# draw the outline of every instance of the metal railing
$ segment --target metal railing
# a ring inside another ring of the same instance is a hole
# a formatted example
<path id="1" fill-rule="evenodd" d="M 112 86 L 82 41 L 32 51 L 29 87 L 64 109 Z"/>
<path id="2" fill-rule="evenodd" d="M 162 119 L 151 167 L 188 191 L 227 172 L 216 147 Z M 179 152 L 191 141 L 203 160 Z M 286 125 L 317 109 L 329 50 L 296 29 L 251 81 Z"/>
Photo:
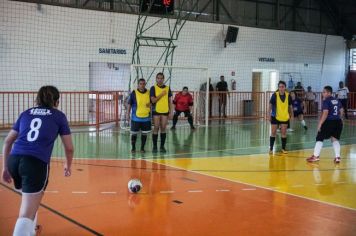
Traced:
<path id="1" fill-rule="evenodd" d="M 125 97 L 128 94 L 124 91 L 82 91 L 80 92 L 61 92 L 60 102 L 58 109 L 65 113 L 71 126 L 94 126 L 98 129 L 102 124 L 111 123 L 118 124 L 123 117 Z M 201 91 L 191 92 L 194 102 L 192 113 L 196 124 L 201 124 L 205 121 L 206 109 L 206 102 L 209 102 L 208 108 L 209 120 L 223 120 L 252 119 L 263 119 L 267 117 L 269 101 L 273 91 L 263 92 L 213 92 L 209 93 L 209 101 L 206 101 L 206 93 Z M 8 92 L 0 92 L 0 129 L 9 129 L 15 123 L 21 112 L 35 105 L 36 92 L 17 92 L 10 91 Z M 304 95 L 301 97 L 305 105 L 305 116 L 317 116 L 321 109 L 322 103 L 322 94 L 319 92 L 315 92 L 315 100 L 307 100 Z M 349 116 L 356 112 L 356 93 L 349 93 L 348 105 Z M 174 95 L 178 92 L 173 92 Z"/>

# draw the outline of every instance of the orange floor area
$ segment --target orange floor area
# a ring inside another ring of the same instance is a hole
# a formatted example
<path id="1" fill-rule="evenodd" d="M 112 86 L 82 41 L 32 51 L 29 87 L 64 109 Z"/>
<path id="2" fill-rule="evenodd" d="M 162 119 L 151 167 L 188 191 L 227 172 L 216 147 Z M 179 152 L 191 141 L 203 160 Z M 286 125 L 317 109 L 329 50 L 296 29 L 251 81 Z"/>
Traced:
<path id="1" fill-rule="evenodd" d="M 73 175 L 69 178 L 63 177 L 62 168 L 62 163 L 53 161 L 51 167 L 50 182 L 39 213 L 39 222 L 43 227 L 42 235 L 188 235 L 308 235 L 353 235 L 356 231 L 356 211 L 332 206 L 264 189 L 249 186 L 181 170 L 143 160 L 129 160 L 98 161 L 78 161 L 73 166 Z M 16 220 L 19 206 L 20 196 L 2 184 L 0 188 L 1 203 L 0 208 L 0 235 L 10 235 Z M 140 178 L 145 186 L 140 194 L 129 194 L 127 190 L 127 183 L 130 178 Z"/>

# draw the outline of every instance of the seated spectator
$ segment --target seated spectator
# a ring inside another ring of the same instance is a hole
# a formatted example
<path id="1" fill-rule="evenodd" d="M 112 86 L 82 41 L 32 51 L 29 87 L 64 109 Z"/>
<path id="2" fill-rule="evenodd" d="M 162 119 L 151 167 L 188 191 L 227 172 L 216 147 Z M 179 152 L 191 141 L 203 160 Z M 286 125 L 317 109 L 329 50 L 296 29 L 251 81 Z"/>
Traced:
<path id="1" fill-rule="evenodd" d="M 336 94 L 337 99 L 340 101 L 344 109 L 345 119 L 348 119 L 348 112 L 347 108 L 348 104 L 348 97 L 349 91 L 347 87 L 346 87 L 342 81 L 340 81 L 338 90 Z"/>
<path id="2" fill-rule="evenodd" d="M 298 98 L 303 99 L 304 99 L 305 93 L 304 87 L 302 86 L 301 82 L 297 82 L 297 85 L 295 86 L 294 91 L 295 91 Z"/>
<path id="3" fill-rule="evenodd" d="M 316 94 L 317 93 L 313 92 L 311 86 L 309 86 L 307 87 L 306 98 L 306 106 L 307 112 L 305 113 L 310 114 L 317 112 L 315 110 Z"/>

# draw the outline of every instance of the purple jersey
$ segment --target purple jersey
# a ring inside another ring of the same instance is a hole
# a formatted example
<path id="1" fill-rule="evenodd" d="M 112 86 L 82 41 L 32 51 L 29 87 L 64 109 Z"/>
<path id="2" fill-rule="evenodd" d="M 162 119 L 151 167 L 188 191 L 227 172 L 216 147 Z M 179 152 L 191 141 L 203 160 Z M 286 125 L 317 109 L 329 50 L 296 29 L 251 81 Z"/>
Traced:
<path id="1" fill-rule="evenodd" d="M 341 103 L 335 98 L 331 96 L 327 98 L 323 101 L 322 108 L 322 110 L 328 110 L 328 113 L 327 120 L 337 120 L 341 119 L 340 114 L 340 110 L 342 107 Z"/>
<path id="2" fill-rule="evenodd" d="M 47 163 L 49 163 L 55 141 L 58 135 L 69 135 L 71 132 L 65 114 L 56 109 L 51 109 L 43 107 L 34 107 L 23 112 L 15 123 L 12 129 L 18 132 L 18 136 L 13 146 L 10 155 L 28 155 L 33 156 Z"/>
<path id="3" fill-rule="evenodd" d="M 296 100 L 292 100 L 293 110 L 295 112 L 300 113 L 298 112 L 303 112 L 303 102 L 298 98 L 294 99 Z"/>

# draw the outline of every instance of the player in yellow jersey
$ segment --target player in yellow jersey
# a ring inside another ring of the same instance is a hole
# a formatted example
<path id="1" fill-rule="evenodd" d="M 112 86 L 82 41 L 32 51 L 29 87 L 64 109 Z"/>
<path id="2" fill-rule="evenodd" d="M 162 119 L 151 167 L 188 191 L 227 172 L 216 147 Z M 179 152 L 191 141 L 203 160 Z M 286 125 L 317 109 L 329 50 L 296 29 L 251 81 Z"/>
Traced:
<path id="1" fill-rule="evenodd" d="M 127 114 L 128 121 L 130 117 L 130 111 L 131 113 L 131 147 L 132 147 L 131 151 L 132 153 L 136 152 L 136 144 L 137 136 L 141 131 L 141 153 L 145 153 L 145 146 L 147 138 L 147 134 L 151 132 L 151 117 L 150 113 L 151 111 L 150 94 L 146 87 L 146 83 L 145 79 L 141 78 L 138 82 L 138 88 L 131 93 L 128 103 Z"/>
<path id="2" fill-rule="evenodd" d="M 271 97 L 269 105 L 270 119 L 271 125 L 270 148 L 270 154 L 272 154 L 278 126 L 282 127 L 281 128 L 282 153 L 286 154 L 287 153 L 286 149 L 287 137 L 286 131 L 287 133 L 288 122 L 293 119 L 293 115 L 292 100 L 289 94 L 286 90 L 286 83 L 283 81 L 279 81 L 278 85 L 278 89 Z"/>
<path id="3" fill-rule="evenodd" d="M 152 86 L 150 90 L 150 94 L 151 98 L 153 119 L 154 125 L 153 136 L 153 152 L 157 152 L 158 150 L 157 148 L 158 134 L 160 130 L 160 152 L 164 153 L 166 150 L 164 146 L 166 138 L 166 129 L 168 121 L 168 117 L 172 115 L 172 100 L 171 102 L 172 93 L 169 87 L 163 83 L 165 78 L 163 73 L 158 73 L 156 76 L 156 85 Z"/>

